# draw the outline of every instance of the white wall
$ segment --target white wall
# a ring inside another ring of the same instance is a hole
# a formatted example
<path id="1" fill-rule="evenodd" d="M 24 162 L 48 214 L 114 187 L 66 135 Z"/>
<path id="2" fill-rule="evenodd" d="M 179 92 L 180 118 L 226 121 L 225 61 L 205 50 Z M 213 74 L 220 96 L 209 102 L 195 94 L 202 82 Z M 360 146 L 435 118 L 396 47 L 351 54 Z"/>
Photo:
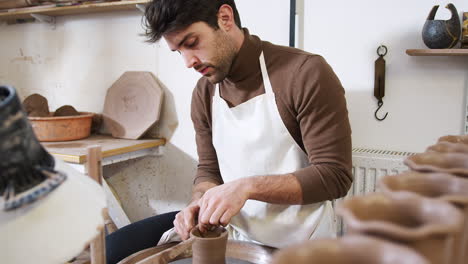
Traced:
<path id="1" fill-rule="evenodd" d="M 161 124 L 151 134 L 165 137 L 169 140 L 164 156 L 157 158 L 146 158 L 105 167 L 105 173 L 121 198 L 124 208 L 133 221 L 158 213 L 179 209 L 188 201 L 192 177 L 196 169 L 197 158 L 193 130 L 190 118 L 190 105 L 192 89 L 199 75 L 192 70 L 186 69 L 179 55 L 168 50 L 164 41 L 150 46 L 138 34 L 143 33 L 140 24 L 141 14 L 137 11 L 58 17 L 55 30 L 48 25 L 37 23 L 14 25 L 0 25 L 0 83 L 14 84 L 22 97 L 37 92 L 49 98 L 52 110 L 64 104 L 72 104 L 81 111 L 102 112 L 106 89 L 124 72 L 131 70 L 151 71 L 158 77 L 166 92 Z M 336 71 L 346 90 L 352 128 L 354 146 L 397 150 L 420 151 L 444 134 L 459 134 L 462 130 L 464 91 L 468 86 L 468 59 L 462 57 L 446 58 L 429 57 L 425 58 L 406 56 L 406 48 L 423 48 L 420 32 L 429 10 L 437 1 L 420 0 L 416 1 L 380 1 L 364 0 L 357 2 L 341 0 L 320 1 L 310 0 L 298 1 L 305 15 L 300 26 L 300 44 L 305 50 L 323 55 Z M 237 0 L 243 24 L 254 34 L 272 42 L 287 45 L 289 38 L 289 0 Z M 373 115 L 377 103 L 373 96 L 373 67 L 376 57 L 375 50 L 382 43 L 389 48 L 387 59 L 387 88 L 383 110 L 390 113 L 384 122 L 375 121 Z M 468 2 L 459 0 L 453 2 L 460 11 L 468 11 Z M 442 9 L 438 17 L 447 18 L 449 13 Z"/>
<path id="2" fill-rule="evenodd" d="M 427 146 L 433 144 L 441 135 L 462 133 L 465 112 L 463 108 L 466 88 L 468 90 L 468 57 L 413 57 L 406 55 L 405 49 L 425 48 L 421 35 L 422 28 L 432 6 L 437 4 L 441 5 L 435 19 L 448 19 L 451 13 L 443 7 L 449 2 L 429 0 L 406 1 L 402 0 L 382 1 L 369 0 L 353 1 L 340 0 L 326 1 L 316 1 L 304 0 L 304 48 L 308 51 L 323 55 L 333 67 L 340 78 L 346 90 L 351 123 L 353 131 L 353 146 L 406 151 L 423 151 Z M 374 79 L 374 62 L 377 58 L 376 49 L 383 43 L 390 50 L 385 58 L 387 66 L 384 106 L 381 110 L 380 116 L 389 111 L 387 119 L 382 122 L 375 120 L 374 112 L 377 108 L 377 100 L 373 97 Z M 453 1 L 459 12 L 468 12 L 468 2 L 459 0 Z"/>

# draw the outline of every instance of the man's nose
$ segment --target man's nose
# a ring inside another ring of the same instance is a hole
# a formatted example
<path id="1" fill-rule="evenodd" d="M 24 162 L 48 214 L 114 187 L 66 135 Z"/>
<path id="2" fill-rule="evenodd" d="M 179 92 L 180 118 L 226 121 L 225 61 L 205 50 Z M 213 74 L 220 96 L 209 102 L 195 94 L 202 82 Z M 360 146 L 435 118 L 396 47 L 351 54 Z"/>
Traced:
<path id="1" fill-rule="evenodd" d="M 198 58 L 193 54 L 189 52 L 186 52 L 182 54 L 183 57 L 187 68 L 191 68 L 196 66 L 199 62 Z"/>

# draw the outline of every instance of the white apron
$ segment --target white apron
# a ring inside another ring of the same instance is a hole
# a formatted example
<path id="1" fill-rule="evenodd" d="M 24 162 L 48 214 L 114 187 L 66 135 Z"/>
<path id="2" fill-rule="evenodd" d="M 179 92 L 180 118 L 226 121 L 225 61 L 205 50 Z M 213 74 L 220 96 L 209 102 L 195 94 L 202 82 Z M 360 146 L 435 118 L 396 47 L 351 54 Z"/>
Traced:
<path id="1" fill-rule="evenodd" d="M 233 108 L 229 108 L 228 104 L 220 97 L 219 84 L 215 88 L 212 109 L 212 139 L 217 155 L 221 175 L 225 183 L 245 177 L 264 175 L 274 175 L 291 173 L 309 165 L 306 153 L 298 146 L 283 123 L 276 105 L 275 96 L 272 89 L 262 52 L 259 57 L 265 90 L 265 94 L 257 96 Z M 238 215 L 232 218 L 229 228 L 231 239 L 248 241 L 279 248 L 292 244 L 315 238 L 335 236 L 334 212 L 330 201 L 304 205 L 277 205 L 254 200 L 248 200 Z"/>

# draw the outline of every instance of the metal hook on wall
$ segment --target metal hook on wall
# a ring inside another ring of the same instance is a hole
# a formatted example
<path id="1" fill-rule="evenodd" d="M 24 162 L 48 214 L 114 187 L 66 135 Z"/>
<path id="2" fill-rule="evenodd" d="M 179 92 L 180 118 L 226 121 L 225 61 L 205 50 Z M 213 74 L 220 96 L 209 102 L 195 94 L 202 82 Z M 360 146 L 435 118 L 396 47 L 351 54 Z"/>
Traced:
<path id="1" fill-rule="evenodd" d="M 382 121 L 387 117 L 388 113 L 388 112 L 385 114 L 383 118 L 379 118 L 377 115 L 377 113 L 383 105 L 383 101 L 381 100 L 379 101 L 378 102 L 378 107 L 375 112 L 374 114 L 376 119 L 380 121 Z"/>
<path id="2" fill-rule="evenodd" d="M 377 98 L 378 102 L 378 107 L 374 114 L 376 119 L 379 121 L 383 121 L 387 116 L 388 112 L 385 114 L 383 118 L 378 118 L 377 113 L 383 105 L 383 100 L 382 100 L 385 94 L 385 61 L 383 57 L 386 55 L 388 50 L 386 46 L 382 45 L 377 48 L 377 54 L 379 57 L 375 62 L 375 73 L 374 92 L 374 96 Z"/>

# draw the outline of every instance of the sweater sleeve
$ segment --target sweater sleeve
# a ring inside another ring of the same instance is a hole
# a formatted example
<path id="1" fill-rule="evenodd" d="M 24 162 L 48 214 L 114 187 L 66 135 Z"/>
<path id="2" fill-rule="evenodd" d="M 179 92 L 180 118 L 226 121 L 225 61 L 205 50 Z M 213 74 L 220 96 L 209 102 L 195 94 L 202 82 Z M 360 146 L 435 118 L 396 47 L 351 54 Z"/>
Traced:
<path id="1" fill-rule="evenodd" d="M 327 62 L 321 56 L 309 56 L 299 68 L 292 88 L 294 104 L 305 150 L 311 165 L 293 173 L 300 183 L 303 191 L 303 200 L 305 204 L 340 198 L 346 195 L 351 185 L 353 179 L 351 171 L 352 162 L 351 151 L 351 131 L 343 88 L 339 80 Z"/>
<path id="2" fill-rule="evenodd" d="M 201 78 L 192 94 L 191 112 L 191 116 L 196 135 L 196 139 L 197 151 L 199 160 L 196 173 L 193 181 L 194 185 L 203 182 L 211 182 L 217 184 L 224 184 L 220 172 L 216 152 L 212 143 L 211 116 L 211 96 L 207 90 L 206 85 L 209 85 Z"/>

